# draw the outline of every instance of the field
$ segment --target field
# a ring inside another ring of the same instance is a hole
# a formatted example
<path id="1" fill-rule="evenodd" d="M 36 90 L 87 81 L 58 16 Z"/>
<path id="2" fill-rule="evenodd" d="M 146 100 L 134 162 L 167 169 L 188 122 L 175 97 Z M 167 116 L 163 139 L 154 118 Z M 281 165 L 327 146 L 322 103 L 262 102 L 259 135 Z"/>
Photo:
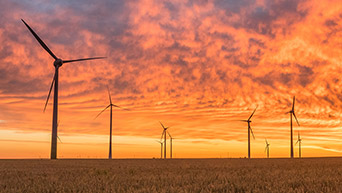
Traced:
<path id="1" fill-rule="evenodd" d="M 169 160 L 147 159 L 92 160 L 0 160 L 0 192 L 7 192 L 342 192 L 342 158 L 306 158 L 304 159 L 210 159 L 177 159 Z"/>

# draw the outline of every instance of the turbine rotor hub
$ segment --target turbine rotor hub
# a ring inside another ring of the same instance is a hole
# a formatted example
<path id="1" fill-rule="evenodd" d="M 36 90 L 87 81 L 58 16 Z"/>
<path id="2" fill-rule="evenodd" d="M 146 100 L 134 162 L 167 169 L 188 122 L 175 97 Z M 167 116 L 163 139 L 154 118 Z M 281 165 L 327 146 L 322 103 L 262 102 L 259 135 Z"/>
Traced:
<path id="1" fill-rule="evenodd" d="M 57 58 L 54 62 L 54 66 L 57 67 L 61 67 L 63 64 L 63 60 L 58 58 L 58 60 Z"/>

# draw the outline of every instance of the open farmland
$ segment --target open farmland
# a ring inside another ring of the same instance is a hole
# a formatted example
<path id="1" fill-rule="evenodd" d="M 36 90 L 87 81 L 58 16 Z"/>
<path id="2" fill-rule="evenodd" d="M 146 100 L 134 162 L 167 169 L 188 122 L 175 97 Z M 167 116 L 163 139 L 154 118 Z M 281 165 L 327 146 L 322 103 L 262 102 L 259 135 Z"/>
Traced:
<path id="1" fill-rule="evenodd" d="M 189 159 L 175 159 L 171 160 L 143 159 L 96 160 L 0 160 L 0 191 L 5 192 L 342 192 L 342 158 L 307 158 L 305 159 Z"/>

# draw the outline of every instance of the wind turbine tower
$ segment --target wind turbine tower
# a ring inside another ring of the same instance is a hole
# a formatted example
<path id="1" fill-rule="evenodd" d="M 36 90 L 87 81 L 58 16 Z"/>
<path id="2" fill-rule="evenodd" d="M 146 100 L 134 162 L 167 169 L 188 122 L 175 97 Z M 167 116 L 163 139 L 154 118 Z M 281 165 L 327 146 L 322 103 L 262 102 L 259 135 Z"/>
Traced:
<path id="1" fill-rule="evenodd" d="M 248 156 L 249 160 L 251 156 L 250 155 L 250 134 L 252 133 L 253 138 L 255 139 L 255 137 L 252 129 L 250 125 L 251 121 L 252 123 L 251 119 L 255 112 L 257 108 L 258 107 L 256 107 L 252 114 L 250 116 L 247 120 L 242 120 L 240 121 L 247 122 L 248 124 Z"/>
<path id="2" fill-rule="evenodd" d="M 268 143 L 267 139 L 265 139 L 266 147 L 265 148 L 265 152 L 267 152 L 267 158 L 269 158 L 269 148 L 270 144 Z"/>
<path id="3" fill-rule="evenodd" d="M 110 131 L 109 148 L 109 154 L 108 159 L 112 159 L 112 113 L 113 107 L 120 108 L 124 110 L 128 110 L 126 109 L 124 109 L 112 103 L 110 92 L 108 87 L 107 87 L 109 98 L 109 100 L 110 104 L 101 111 L 95 118 L 95 119 L 103 113 L 106 109 L 110 107 Z"/>
<path id="4" fill-rule="evenodd" d="M 173 138 L 169 132 L 167 131 L 168 134 L 170 138 L 170 159 L 172 159 L 172 143 L 173 139 L 176 139 L 174 138 Z"/>
<path id="5" fill-rule="evenodd" d="M 157 139 L 157 142 L 161 144 L 161 148 L 160 155 L 161 153 L 160 158 L 161 159 L 162 159 L 163 145 L 163 141 L 158 141 Z"/>
<path id="6" fill-rule="evenodd" d="M 302 140 L 300 136 L 300 134 L 298 131 L 298 138 L 296 144 L 298 143 L 299 147 L 299 158 L 301 158 L 301 144 Z"/>
<path id="7" fill-rule="evenodd" d="M 292 116 L 294 117 L 299 127 L 300 125 L 297 118 L 295 114 L 294 108 L 295 104 L 295 95 L 293 98 L 293 103 L 292 108 L 289 112 L 290 116 L 290 155 L 292 159 L 294 156 L 293 141 L 293 129 Z"/>

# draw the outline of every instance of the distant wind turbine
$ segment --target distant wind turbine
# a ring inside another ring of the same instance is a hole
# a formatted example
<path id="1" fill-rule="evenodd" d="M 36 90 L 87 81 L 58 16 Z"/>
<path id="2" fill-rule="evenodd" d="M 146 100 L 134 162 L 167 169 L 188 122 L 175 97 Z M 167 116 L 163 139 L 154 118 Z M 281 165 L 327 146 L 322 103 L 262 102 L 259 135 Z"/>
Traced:
<path id="1" fill-rule="evenodd" d="M 173 138 L 169 132 L 167 131 L 168 134 L 170 138 L 170 159 L 172 159 L 172 143 L 173 139 L 176 139 L 174 138 Z"/>
<path id="2" fill-rule="evenodd" d="M 162 159 L 163 145 L 163 141 L 156 140 L 156 142 L 160 143 L 161 147 L 161 151 L 160 154 L 161 152 L 160 159 Z"/>
<path id="3" fill-rule="evenodd" d="M 300 136 L 300 134 L 298 131 L 298 138 L 296 144 L 298 143 L 299 147 L 299 158 L 301 158 L 301 144 L 302 140 Z"/>
<path id="4" fill-rule="evenodd" d="M 58 140 L 62 143 L 63 143 L 60 138 L 61 137 L 57 136 Z"/>
<path id="5" fill-rule="evenodd" d="M 108 87 L 107 87 L 109 98 L 109 100 L 110 104 L 101 111 L 95 118 L 95 119 L 103 113 L 106 109 L 110 107 L 110 132 L 109 149 L 109 157 L 107 158 L 112 159 L 112 108 L 114 107 L 119 108 L 124 110 L 128 110 L 126 109 L 124 109 L 112 103 L 110 92 Z"/>
<path id="6" fill-rule="evenodd" d="M 63 143 L 58 135 L 57 136 L 58 140 L 62 143 Z M 57 129 L 58 128 L 60 121 L 58 121 L 57 125 Z"/>
<path id="7" fill-rule="evenodd" d="M 164 159 L 166 159 L 166 135 L 167 129 L 170 127 L 165 127 L 160 121 L 161 127 L 162 125 L 163 131 L 161 137 L 161 141 L 164 136 Z"/>
<path id="8" fill-rule="evenodd" d="M 267 158 L 269 158 L 269 148 L 270 144 L 268 142 L 266 138 L 265 141 L 266 145 L 265 149 L 265 153 L 267 150 Z"/>
<path id="9" fill-rule="evenodd" d="M 299 127 L 300 125 L 297 118 L 295 114 L 294 108 L 295 104 L 295 95 L 293 98 L 293 103 L 291 111 L 287 112 L 290 114 L 290 136 L 291 134 L 290 139 L 290 155 L 292 159 L 294 157 L 293 142 L 293 129 L 292 116 L 294 117 Z"/>
<path id="10" fill-rule="evenodd" d="M 50 158 L 53 159 L 57 159 L 57 130 L 58 110 L 58 85 L 59 69 L 64 63 L 68 63 L 82 61 L 88 60 L 101 59 L 106 58 L 104 57 L 99 57 L 87 58 L 71 60 L 63 60 L 57 57 L 56 56 L 47 46 L 41 39 L 31 28 L 23 19 L 21 19 L 22 21 L 26 26 L 35 38 L 39 43 L 54 59 L 55 60 L 53 64 L 55 67 L 55 72 L 51 85 L 47 99 L 45 104 L 44 111 L 45 112 L 46 107 L 48 103 L 51 92 L 53 87 L 54 87 L 54 91 L 53 112 L 52 130 L 51 149 L 51 153 Z"/>
<path id="11" fill-rule="evenodd" d="M 255 140 L 255 137 L 252 129 L 250 125 L 251 121 L 252 123 L 251 119 L 255 112 L 257 108 L 258 107 L 256 107 L 252 114 L 250 116 L 247 120 L 242 120 L 240 121 L 247 122 L 248 124 L 248 158 L 250 158 L 250 134 L 251 132 L 253 137 Z"/>
<path id="12" fill-rule="evenodd" d="M 58 135 L 57 134 L 57 139 L 61 142 L 59 143 L 63 143 Z M 58 128 L 60 121 L 58 121 L 57 125 L 57 129 Z M 51 136 L 51 134 L 48 135 Z"/>

